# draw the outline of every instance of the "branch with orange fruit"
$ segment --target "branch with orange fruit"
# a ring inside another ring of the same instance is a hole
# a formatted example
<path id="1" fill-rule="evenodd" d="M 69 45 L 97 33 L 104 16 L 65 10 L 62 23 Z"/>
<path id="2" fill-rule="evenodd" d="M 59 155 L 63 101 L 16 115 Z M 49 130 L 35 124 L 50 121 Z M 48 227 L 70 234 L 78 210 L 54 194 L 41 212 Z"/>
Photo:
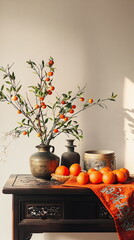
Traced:
<path id="1" fill-rule="evenodd" d="M 41 142 L 45 144 L 49 144 L 51 140 L 58 136 L 59 134 L 64 133 L 72 136 L 80 140 L 83 136 L 83 132 L 79 127 L 76 117 L 79 113 L 93 106 L 97 105 L 101 107 L 106 107 L 105 102 L 110 101 L 115 101 L 117 95 L 113 93 L 110 97 L 103 99 L 99 99 L 95 101 L 91 98 L 85 100 L 84 96 L 85 87 L 82 88 L 78 87 L 78 91 L 73 95 L 72 91 L 68 91 L 67 93 L 63 93 L 59 96 L 55 91 L 55 87 L 53 84 L 53 78 L 55 71 L 54 64 L 54 60 L 51 56 L 47 64 L 43 61 L 38 65 L 34 62 L 30 60 L 26 62 L 37 76 L 37 81 L 33 84 L 29 86 L 29 92 L 34 95 L 35 99 L 35 103 L 31 102 L 30 98 L 27 93 L 25 97 L 20 93 L 22 86 L 19 82 L 16 82 L 16 77 L 14 72 L 11 72 L 11 66 L 7 65 L 7 68 L 1 67 L 0 70 L 4 73 L 3 78 L 3 83 L 0 89 L 0 102 L 6 102 L 12 105 L 16 110 L 17 114 L 24 117 L 18 122 L 18 126 L 12 131 L 19 135 L 21 134 L 29 136 L 32 131 L 36 131 L 36 136 L 40 138 Z M 50 102 L 52 93 L 55 92 L 55 99 Z M 81 106 L 76 105 L 76 101 L 81 101 Z"/>

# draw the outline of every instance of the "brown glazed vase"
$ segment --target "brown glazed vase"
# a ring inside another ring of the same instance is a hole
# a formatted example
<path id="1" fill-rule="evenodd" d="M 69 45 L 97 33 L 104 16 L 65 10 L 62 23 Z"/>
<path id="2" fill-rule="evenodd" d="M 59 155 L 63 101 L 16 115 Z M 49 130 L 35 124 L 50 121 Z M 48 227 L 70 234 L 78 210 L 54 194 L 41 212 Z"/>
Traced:
<path id="1" fill-rule="evenodd" d="M 30 167 L 32 175 L 37 178 L 45 179 L 49 180 L 51 177 L 51 173 L 54 173 L 56 168 L 58 167 L 59 163 L 59 157 L 54 154 L 53 155 L 54 149 L 54 147 L 50 145 L 41 144 L 35 147 L 38 149 L 38 150 L 39 151 L 31 155 L 30 160 Z"/>
<path id="2" fill-rule="evenodd" d="M 74 149 L 74 148 L 77 146 L 73 144 L 74 140 L 75 139 L 67 139 L 66 142 L 67 140 L 67 144 L 66 146 L 68 151 L 63 153 L 61 157 L 61 165 L 63 165 L 69 168 L 72 164 L 76 163 L 80 164 L 80 157 L 79 153 L 75 152 Z"/>

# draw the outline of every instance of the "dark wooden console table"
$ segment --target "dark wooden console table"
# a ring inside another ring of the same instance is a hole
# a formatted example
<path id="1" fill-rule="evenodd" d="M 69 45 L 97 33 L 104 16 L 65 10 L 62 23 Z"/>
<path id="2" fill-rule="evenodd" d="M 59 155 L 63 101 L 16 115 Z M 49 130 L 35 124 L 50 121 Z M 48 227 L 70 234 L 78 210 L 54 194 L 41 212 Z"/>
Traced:
<path id="1" fill-rule="evenodd" d="M 69 187 L 63 187 L 62 184 L 54 180 L 46 181 L 35 178 L 31 175 L 11 175 L 3 189 L 4 194 L 13 194 L 13 240 L 30 240 L 32 233 L 55 232 L 116 232 L 114 222 L 111 216 L 97 197 L 90 189 Z"/>

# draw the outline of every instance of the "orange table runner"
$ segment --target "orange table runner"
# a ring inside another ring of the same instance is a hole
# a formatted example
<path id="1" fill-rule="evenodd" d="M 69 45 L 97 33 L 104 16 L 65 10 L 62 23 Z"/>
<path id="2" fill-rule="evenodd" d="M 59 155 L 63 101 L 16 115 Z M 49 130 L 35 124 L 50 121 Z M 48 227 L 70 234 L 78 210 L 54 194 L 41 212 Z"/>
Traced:
<path id="1" fill-rule="evenodd" d="M 79 187 L 90 188 L 99 198 L 112 216 L 115 222 L 116 229 L 120 240 L 134 240 L 134 179 L 131 178 L 127 183 L 123 184 L 94 184 L 88 183 L 90 184 L 81 185 L 77 182 L 75 177 L 68 180 L 65 184 L 64 182 L 64 186 L 74 186 Z"/>

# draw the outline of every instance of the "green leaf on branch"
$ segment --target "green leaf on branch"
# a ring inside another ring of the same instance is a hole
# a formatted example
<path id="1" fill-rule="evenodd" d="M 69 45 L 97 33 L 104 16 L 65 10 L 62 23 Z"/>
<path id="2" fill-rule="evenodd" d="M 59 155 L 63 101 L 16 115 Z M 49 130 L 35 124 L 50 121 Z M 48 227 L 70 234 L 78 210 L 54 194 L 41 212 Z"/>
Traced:
<path id="1" fill-rule="evenodd" d="M 65 106 L 70 109 L 72 104 L 70 103 L 69 103 Z"/>
<path id="2" fill-rule="evenodd" d="M 53 108 L 49 105 L 46 106 L 51 109 Z"/>
<path id="3" fill-rule="evenodd" d="M 6 72 L 6 70 L 2 67 L 0 67 L 0 71 Z"/>
<path id="4" fill-rule="evenodd" d="M 68 96 L 68 95 L 63 93 L 62 95 L 65 100 Z"/>
<path id="5" fill-rule="evenodd" d="M 29 130 L 29 133 L 31 133 L 33 129 L 32 126 Z"/>
<path id="6" fill-rule="evenodd" d="M 47 117 L 44 122 L 45 125 L 47 123 L 49 119 Z"/>
<path id="7" fill-rule="evenodd" d="M 71 124 L 72 122 L 72 120 L 71 120 L 67 122 L 67 126 Z"/>
<path id="8" fill-rule="evenodd" d="M 16 93 L 17 92 L 21 89 L 22 85 L 21 85 L 16 89 Z"/>
<path id="9" fill-rule="evenodd" d="M 84 104 L 83 107 L 85 108 L 89 106 L 89 104 Z"/>
<path id="10" fill-rule="evenodd" d="M 4 75 L 3 79 L 7 78 L 8 77 L 7 73 L 6 75 Z"/>
<path id="11" fill-rule="evenodd" d="M 4 85 L 1 86 L 1 91 L 3 91 L 4 87 Z"/>
<path id="12" fill-rule="evenodd" d="M 10 73 L 10 78 L 13 80 L 15 80 L 15 75 L 13 71 L 11 75 Z"/>
<path id="13" fill-rule="evenodd" d="M 108 99 L 111 101 L 117 101 L 113 98 Z"/>
<path id="14" fill-rule="evenodd" d="M 10 84 L 12 83 L 8 81 L 4 81 L 8 84 Z"/>
<path id="15" fill-rule="evenodd" d="M 20 125 L 22 126 L 25 125 L 21 122 L 16 122 Z"/>
<path id="16" fill-rule="evenodd" d="M 11 92 L 10 89 L 6 88 L 6 92 L 7 91 L 10 93 Z"/>
<path id="17" fill-rule="evenodd" d="M 69 90 L 68 95 L 71 95 L 72 93 L 72 91 L 70 91 Z"/>
<path id="18" fill-rule="evenodd" d="M 101 104 L 98 105 L 103 108 L 105 107 Z"/>
<path id="19" fill-rule="evenodd" d="M 42 66 L 44 69 L 45 64 L 44 66 L 44 61 L 42 59 Z"/>

